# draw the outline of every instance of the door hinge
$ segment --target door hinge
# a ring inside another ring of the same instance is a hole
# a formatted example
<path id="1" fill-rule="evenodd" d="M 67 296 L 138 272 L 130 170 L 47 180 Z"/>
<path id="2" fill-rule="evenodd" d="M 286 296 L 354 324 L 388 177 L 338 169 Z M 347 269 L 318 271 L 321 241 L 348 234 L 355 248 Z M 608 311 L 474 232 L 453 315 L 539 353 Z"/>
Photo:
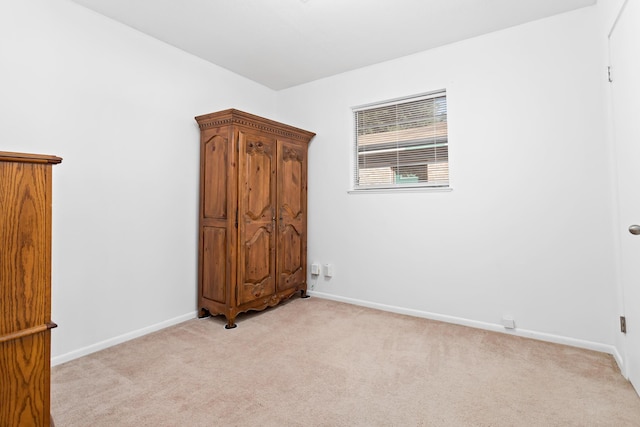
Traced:
<path id="1" fill-rule="evenodd" d="M 626 333 L 627 332 L 626 323 L 626 317 L 624 316 L 620 316 L 620 329 L 622 333 Z"/>
<path id="2" fill-rule="evenodd" d="M 612 79 L 611 66 L 609 66 L 607 67 L 608 75 L 608 80 L 610 83 L 614 81 Z"/>

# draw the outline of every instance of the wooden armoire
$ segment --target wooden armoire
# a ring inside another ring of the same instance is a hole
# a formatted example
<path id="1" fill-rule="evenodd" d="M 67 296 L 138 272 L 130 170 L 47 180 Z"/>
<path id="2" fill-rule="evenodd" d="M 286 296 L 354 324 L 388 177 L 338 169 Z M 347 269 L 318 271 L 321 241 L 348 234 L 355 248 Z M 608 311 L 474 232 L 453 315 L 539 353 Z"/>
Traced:
<path id="1" fill-rule="evenodd" d="M 51 217 L 52 195 L 52 165 L 60 163 L 62 159 L 54 156 L 5 152 L 0 152 L 0 426 L 48 426 L 53 423 L 50 417 L 50 329 L 56 326 L 51 320 Z"/>
<path id="2" fill-rule="evenodd" d="M 227 320 L 226 328 L 234 328 L 237 314 L 251 310 L 260 310 L 273 306 L 299 291 L 302 297 L 306 297 L 307 175 L 307 150 L 314 133 L 233 109 L 196 117 L 201 132 L 200 170 L 199 281 L 199 317 L 223 314 Z"/>

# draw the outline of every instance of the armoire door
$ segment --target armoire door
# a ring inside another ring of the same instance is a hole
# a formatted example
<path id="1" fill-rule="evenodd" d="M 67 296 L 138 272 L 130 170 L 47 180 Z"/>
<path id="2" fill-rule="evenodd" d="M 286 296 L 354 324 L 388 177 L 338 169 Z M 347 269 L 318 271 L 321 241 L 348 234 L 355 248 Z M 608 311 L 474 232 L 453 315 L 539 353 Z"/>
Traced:
<path id="1" fill-rule="evenodd" d="M 293 288 L 305 282 L 306 278 L 306 193 L 307 145 L 284 140 L 278 140 L 278 199 L 277 203 L 278 209 L 278 282 L 277 287 L 278 291 Z"/>
<path id="2" fill-rule="evenodd" d="M 237 269 L 238 273 L 237 292 L 237 304 L 242 305 L 275 294 L 276 260 L 275 234 L 276 214 L 276 143 L 275 138 L 256 135 L 240 131 L 238 137 L 239 148 L 238 223 L 239 244 Z"/>

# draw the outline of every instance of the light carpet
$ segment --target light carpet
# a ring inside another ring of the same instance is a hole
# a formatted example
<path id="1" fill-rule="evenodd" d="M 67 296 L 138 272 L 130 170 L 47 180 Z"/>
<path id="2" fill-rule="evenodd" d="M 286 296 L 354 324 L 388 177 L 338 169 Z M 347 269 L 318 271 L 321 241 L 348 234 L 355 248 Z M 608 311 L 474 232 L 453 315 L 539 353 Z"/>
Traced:
<path id="1" fill-rule="evenodd" d="M 279 306 L 262 312 L 238 316 L 236 329 L 225 330 L 223 317 L 195 319 L 52 368 L 52 411 L 57 427 L 92 426 L 500 426 L 640 426 L 640 398 L 621 375 L 613 358 L 606 354 L 314 298 L 295 298 Z"/>

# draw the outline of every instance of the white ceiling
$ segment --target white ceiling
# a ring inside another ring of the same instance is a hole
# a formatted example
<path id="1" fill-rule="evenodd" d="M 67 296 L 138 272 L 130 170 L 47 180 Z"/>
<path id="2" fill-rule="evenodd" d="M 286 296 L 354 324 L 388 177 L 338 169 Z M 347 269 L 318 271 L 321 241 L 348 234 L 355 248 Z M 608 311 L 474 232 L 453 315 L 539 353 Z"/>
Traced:
<path id="1" fill-rule="evenodd" d="M 579 8 L 595 4 L 597 0 L 72 0 L 78 3 L 174 46 L 276 90 L 293 86 L 354 69 L 392 59 Z"/>

